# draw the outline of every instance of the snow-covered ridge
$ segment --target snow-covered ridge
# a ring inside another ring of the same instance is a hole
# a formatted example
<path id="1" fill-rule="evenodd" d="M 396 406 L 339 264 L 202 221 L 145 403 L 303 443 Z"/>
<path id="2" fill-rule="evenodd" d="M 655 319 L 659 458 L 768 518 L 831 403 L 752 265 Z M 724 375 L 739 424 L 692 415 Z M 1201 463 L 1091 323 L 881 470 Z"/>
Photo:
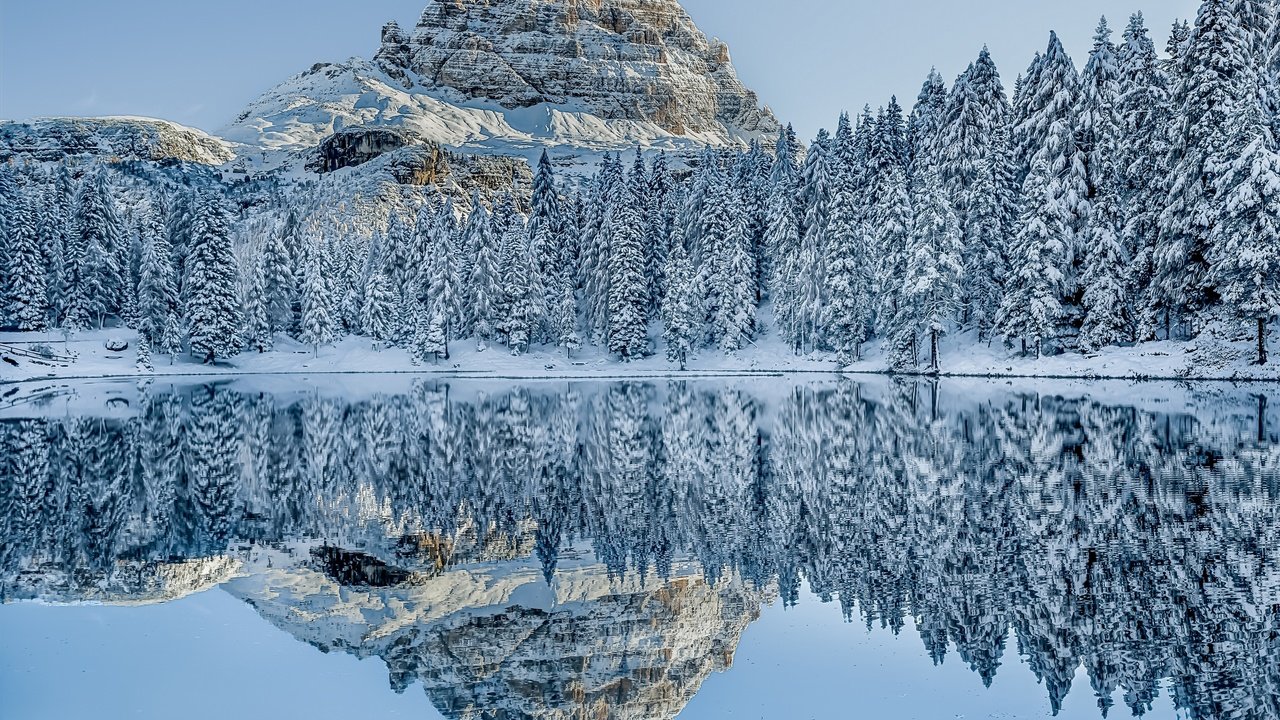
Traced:
<path id="1" fill-rule="evenodd" d="M 200 130 L 159 119 L 136 117 L 50 117 L 21 122 L 0 121 L 0 163 L 14 158 L 48 162 L 81 155 L 126 160 L 164 161 L 175 160 L 208 165 L 218 165 L 233 161 L 235 154 L 227 143 Z"/>
<path id="2" fill-rule="evenodd" d="M 574 0 L 479 2 L 472 0 L 431 1 L 411 37 L 393 23 L 384 28 L 382 46 L 373 60 L 354 58 L 338 64 L 321 63 L 265 92 L 221 132 L 232 141 L 278 151 L 313 147 L 337 131 L 362 126 L 395 127 L 444 146 L 476 152 L 534 156 L 546 148 L 600 152 L 633 148 L 676 150 L 745 144 L 753 139 L 771 143 L 779 124 L 737 78 L 724 44 L 705 38 L 676 0 L 608 0 L 593 4 Z"/>

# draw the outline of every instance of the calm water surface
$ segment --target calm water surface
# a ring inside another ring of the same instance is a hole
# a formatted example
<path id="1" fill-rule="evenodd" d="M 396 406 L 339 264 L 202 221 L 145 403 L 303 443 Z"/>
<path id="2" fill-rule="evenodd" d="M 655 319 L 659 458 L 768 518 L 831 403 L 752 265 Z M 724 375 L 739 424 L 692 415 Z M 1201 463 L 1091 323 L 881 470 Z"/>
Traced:
<path id="1" fill-rule="evenodd" d="M 240 383 L 178 387 L 90 386 L 8 395 L 0 406 L 0 717 L 10 720 L 57 718 L 645 718 L 1102 718 L 1280 718 L 1280 422 L 1265 388 L 1076 385 L 1023 391 L 1005 385 L 767 380 L 509 385 L 422 381 L 376 392 L 373 378 L 360 389 L 283 381 L 268 392 Z"/>

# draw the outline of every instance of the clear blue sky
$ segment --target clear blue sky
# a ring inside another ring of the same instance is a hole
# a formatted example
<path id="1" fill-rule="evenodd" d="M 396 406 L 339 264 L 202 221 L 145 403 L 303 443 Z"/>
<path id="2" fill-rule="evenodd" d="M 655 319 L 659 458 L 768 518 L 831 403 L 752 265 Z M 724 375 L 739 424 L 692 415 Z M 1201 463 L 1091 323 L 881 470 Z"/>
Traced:
<path id="1" fill-rule="evenodd" d="M 209 130 L 220 128 L 259 92 L 314 63 L 373 53 L 383 21 L 394 18 L 411 27 L 427 0 L 374 0 L 358 3 L 329 0 L 219 0 L 215 2 L 176 2 L 169 0 L 0 0 L 0 118 L 25 119 L 33 116 L 126 114 L 160 117 Z M 778 114 L 808 138 L 821 126 L 831 126 L 840 110 L 880 104 L 896 92 L 908 107 L 930 67 L 936 65 L 949 82 L 988 43 L 1008 87 L 1055 28 L 1079 65 L 1083 65 L 1098 16 L 1106 13 L 1119 33 L 1131 11 L 1143 10 L 1161 48 L 1174 18 L 1193 18 L 1199 0 L 890 0 L 684 0 L 684 4 L 705 32 L 728 41 L 741 76 Z"/>

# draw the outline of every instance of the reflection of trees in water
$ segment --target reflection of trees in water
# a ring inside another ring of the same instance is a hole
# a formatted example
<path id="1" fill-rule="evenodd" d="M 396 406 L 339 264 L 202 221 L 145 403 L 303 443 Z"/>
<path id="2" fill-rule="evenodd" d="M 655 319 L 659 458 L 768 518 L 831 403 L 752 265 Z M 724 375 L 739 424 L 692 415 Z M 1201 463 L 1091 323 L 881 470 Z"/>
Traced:
<path id="1" fill-rule="evenodd" d="M 356 402 L 317 398 L 286 402 L 207 387 L 149 397 L 136 420 L 25 420 L 1 424 L 0 569 L 6 589 L 42 572 L 60 572 L 87 583 L 110 574 L 118 560 L 163 561 L 224 553 L 231 543 L 320 539 L 386 559 L 413 556 L 438 569 L 458 560 L 453 537 L 472 532 L 474 553 L 534 552 L 550 579 L 562 547 L 587 538 L 611 573 L 671 573 L 673 557 L 695 557 L 710 581 L 732 571 L 761 584 L 777 581 L 783 601 L 795 603 L 801 578 L 852 617 L 899 631 L 911 617 L 936 662 L 953 652 L 989 684 L 1012 646 L 1044 683 L 1056 709 L 1083 665 L 1104 710 L 1117 695 L 1135 713 L 1149 708 L 1161 679 L 1172 678 L 1175 703 L 1193 716 L 1280 718 L 1280 586 L 1277 446 L 1262 427 L 1217 425 L 1084 401 L 1011 396 L 955 411 L 942 410 L 930 391 L 907 387 L 870 400 L 853 384 L 827 389 L 799 388 L 769 407 L 745 391 L 674 384 L 621 384 L 568 390 L 520 389 L 458 401 L 445 385 L 422 385 L 413 394 Z"/>

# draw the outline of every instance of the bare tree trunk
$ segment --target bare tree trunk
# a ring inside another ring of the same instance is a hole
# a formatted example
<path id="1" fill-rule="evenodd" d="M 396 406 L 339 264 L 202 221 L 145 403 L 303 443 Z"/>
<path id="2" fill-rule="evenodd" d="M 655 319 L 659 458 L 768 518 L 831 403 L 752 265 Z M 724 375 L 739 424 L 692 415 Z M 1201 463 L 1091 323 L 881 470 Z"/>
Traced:
<path id="1" fill-rule="evenodd" d="M 930 347 L 931 358 L 930 361 L 930 367 L 933 372 L 940 372 L 939 343 L 939 339 L 937 330 L 931 330 Z"/>

